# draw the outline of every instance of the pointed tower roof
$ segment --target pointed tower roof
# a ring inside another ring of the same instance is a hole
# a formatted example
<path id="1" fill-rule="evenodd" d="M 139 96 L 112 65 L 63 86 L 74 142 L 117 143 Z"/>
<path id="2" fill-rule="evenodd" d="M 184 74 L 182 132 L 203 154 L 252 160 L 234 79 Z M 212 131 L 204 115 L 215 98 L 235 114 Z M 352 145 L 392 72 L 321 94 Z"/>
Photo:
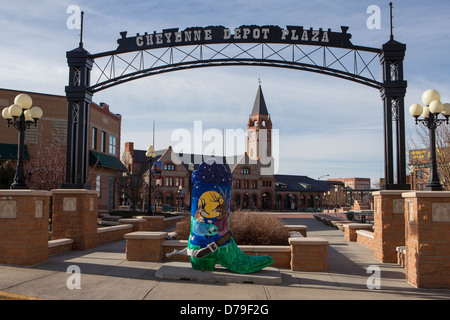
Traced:
<path id="1" fill-rule="evenodd" d="M 261 114 L 266 115 L 268 115 L 268 113 L 262 90 L 261 85 L 260 83 L 259 86 L 258 90 L 251 115 Z"/>

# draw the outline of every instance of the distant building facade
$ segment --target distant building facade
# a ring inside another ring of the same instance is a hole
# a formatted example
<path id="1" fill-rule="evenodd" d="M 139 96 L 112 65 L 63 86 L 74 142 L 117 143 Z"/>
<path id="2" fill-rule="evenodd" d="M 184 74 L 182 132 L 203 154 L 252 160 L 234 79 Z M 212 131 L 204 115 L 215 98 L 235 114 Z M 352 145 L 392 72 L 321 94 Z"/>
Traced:
<path id="1" fill-rule="evenodd" d="M 241 156 L 223 157 L 214 157 L 216 161 L 224 164 L 228 171 L 232 172 L 234 177 L 231 199 L 231 210 L 315 210 L 329 206 L 338 206 L 337 201 L 332 204 L 326 202 L 327 196 L 331 199 L 337 199 L 334 194 L 338 189 L 343 190 L 343 182 L 333 181 L 315 180 L 306 176 L 274 174 L 270 169 L 273 163 L 272 150 L 272 120 L 268 112 L 262 89 L 260 84 L 253 107 L 247 123 L 247 152 Z M 152 205 L 190 206 L 190 177 L 192 170 L 196 170 L 200 163 L 212 157 L 207 155 L 179 154 L 173 151 L 172 146 L 164 150 L 157 151 L 154 161 L 161 170 L 157 178 L 152 179 Z M 137 171 L 143 174 L 148 171 L 149 163 L 144 150 L 135 150 L 133 142 L 126 142 L 122 161 L 130 174 Z M 351 181 L 359 188 L 365 186 L 366 180 L 360 180 L 358 178 Z M 146 207 L 146 200 L 142 198 L 140 205 Z M 332 196 L 327 192 L 333 192 Z"/>
<path id="2" fill-rule="evenodd" d="M 423 191 L 428 183 L 430 168 L 430 149 L 413 149 L 409 151 L 409 172 L 408 181 L 411 185 L 411 190 Z M 436 147 L 436 161 L 439 178 L 444 190 L 449 190 L 450 186 L 450 147 Z M 447 144 L 447 141 L 439 141 L 443 138 L 437 138 L 439 144 L 442 145 Z"/>

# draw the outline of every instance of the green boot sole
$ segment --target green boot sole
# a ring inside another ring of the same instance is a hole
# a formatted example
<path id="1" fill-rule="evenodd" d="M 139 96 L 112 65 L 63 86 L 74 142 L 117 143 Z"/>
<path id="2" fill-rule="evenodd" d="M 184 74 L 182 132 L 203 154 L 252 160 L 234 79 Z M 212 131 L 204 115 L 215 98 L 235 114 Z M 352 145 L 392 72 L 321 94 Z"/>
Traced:
<path id="1" fill-rule="evenodd" d="M 274 262 L 273 258 L 269 256 L 250 256 L 243 253 L 236 244 L 233 237 L 228 244 L 220 247 L 217 251 L 209 254 L 203 258 L 190 257 L 192 268 L 197 270 L 210 271 L 214 270 L 215 264 L 217 263 L 233 272 L 243 274 L 252 273 L 260 270 L 270 265 Z"/>

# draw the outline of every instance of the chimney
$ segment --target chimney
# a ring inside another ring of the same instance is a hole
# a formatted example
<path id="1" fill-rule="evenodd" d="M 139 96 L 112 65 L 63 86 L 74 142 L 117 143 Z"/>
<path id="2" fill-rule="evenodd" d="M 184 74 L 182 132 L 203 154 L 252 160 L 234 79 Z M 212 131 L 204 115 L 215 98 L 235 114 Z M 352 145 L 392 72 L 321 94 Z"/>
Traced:
<path id="1" fill-rule="evenodd" d="M 100 105 L 105 111 L 109 111 L 109 105 L 103 102 L 101 102 Z"/>
<path id="2" fill-rule="evenodd" d="M 125 148 L 124 152 L 128 152 L 129 154 L 133 154 L 134 152 L 134 143 L 132 142 L 126 142 L 125 144 Z"/>

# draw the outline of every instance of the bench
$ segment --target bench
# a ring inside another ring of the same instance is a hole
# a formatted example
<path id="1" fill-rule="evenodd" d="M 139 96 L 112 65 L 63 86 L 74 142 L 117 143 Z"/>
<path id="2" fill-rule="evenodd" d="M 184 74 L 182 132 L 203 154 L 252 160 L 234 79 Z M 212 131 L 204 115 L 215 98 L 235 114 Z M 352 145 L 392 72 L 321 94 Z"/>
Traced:
<path id="1" fill-rule="evenodd" d="M 397 264 L 398 264 L 403 267 L 405 267 L 406 263 L 406 246 L 398 246 L 397 248 L 396 246 L 397 258 Z"/>
<path id="2" fill-rule="evenodd" d="M 373 229 L 373 225 L 371 224 L 349 223 L 351 224 L 347 224 L 343 225 L 344 227 L 344 234 L 345 240 L 352 242 L 356 242 L 357 240 L 357 233 L 355 233 L 359 230 L 367 230 L 372 231 Z"/>
<path id="3" fill-rule="evenodd" d="M 143 226 L 141 230 L 142 231 L 155 231 L 155 232 L 164 230 L 164 216 L 135 216 L 132 218 L 139 219 L 144 219 Z"/>
<path id="4" fill-rule="evenodd" d="M 48 248 L 49 250 L 48 255 L 50 256 L 55 255 L 60 253 L 72 251 L 72 246 L 74 242 L 74 240 L 69 238 L 65 238 L 61 239 L 53 240 L 48 241 Z"/>
<path id="5" fill-rule="evenodd" d="M 144 219 L 133 218 L 129 218 L 127 219 L 119 219 L 118 221 L 120 225 L 129 224 L 133 225 L 133 231 L 142 231 L 145 221 Z"/>
<path id="6" fill-rule="evenodd" d="M 121 219 L 123 218 L 120 216 L 112 216 L 108 214 L 104 214 L 106 215 L 103 215 L 101 219 L 103 220 L 101 221 L 110 221 L 117 222 Z"/>
<path id="7" fill-rule="evenodd" d="M 327 271 L 327 251 L 328 241 L 321 238 L 305 238 L 299 231 L 291 231 L 291 236 L 289 239 L 289 246 L 250 246 L 244 245 L 238 247 L 246 254 L 259 256 L 264 255 L 268 255 L 275 259 L 274 266 L 289 268 L 294 271 L 317 271 L 322 272 Z M 174 255 L 166 258 L 166 253 L 172 253 L 174 249 L 181 250 L 187 247 L 187 240 L 166 240 L 168 232 L 154 232 L 138 231 L 125 234 L 126 244 L 126 259 L 130 261 L 145 261 L 150 262 L 175 261 L 183 261 L 188 262 L 189 258 L 186 256 Z"/>
<path id="8" fill-rule="evenodd" d="M 373 250 L 374 250 L 374 244 L 375 246 L 374 237 L 374 232 L 370 232 L 372 231 L 361 229 L 363 230 L 358 230 L 356 231 L 357 237 L 357 243 L 359 243 Z"/>
<path id="9" fill-rule="evenodd" d="M 289 231 L 293 231 L 301 233 L 303 237 L 307 237 L 307 226 L 303 225 L 285 225 L 285 228 Z"/>
<path id="10" fill-rule="evenodd" d="M 332 225 L 334 226 L 341 231 L 344 232 L 344 225 L 346 224 L 355 223 L 351 221 L 332 221 Z"/>
<path id="11" fill-rule="evenodd" d="M 98 245 L 115 241 L 123 240 L 124 239 L 124 235 L 128 233 L 133 231 L 133 225 L 129 224 L 121 224 L 121 225 L 99 228 L 97 230 L 97 245 Z"/>

